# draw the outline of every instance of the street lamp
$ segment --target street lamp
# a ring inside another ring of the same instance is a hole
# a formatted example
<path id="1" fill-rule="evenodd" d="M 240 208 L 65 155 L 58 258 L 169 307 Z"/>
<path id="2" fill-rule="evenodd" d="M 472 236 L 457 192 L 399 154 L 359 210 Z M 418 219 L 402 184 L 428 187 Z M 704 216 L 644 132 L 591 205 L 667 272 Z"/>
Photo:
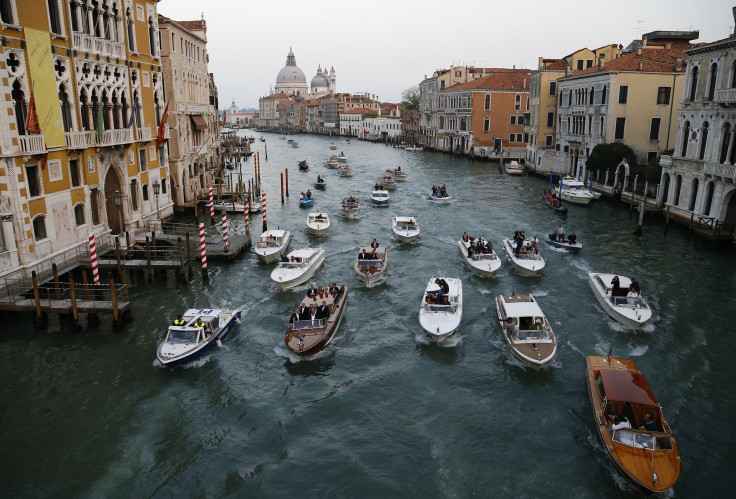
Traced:
<path id="1" fill-rule="evenodd" d="M 122 202 L 123 198 L 119 190 L 115 190 L 113 196 L 113 200 L 118 212 L 119 224 L 119 234 L 123 234 L 122 211 Z"/>
<path id="2" fill-rule="evenodd" d="M 160 220 L 159 209 L 159 200 L 160 184 L 158 180 L 155 180 L 152 185 L 154 193 L 156 197 L 157 213 L 157 220 Z"/>

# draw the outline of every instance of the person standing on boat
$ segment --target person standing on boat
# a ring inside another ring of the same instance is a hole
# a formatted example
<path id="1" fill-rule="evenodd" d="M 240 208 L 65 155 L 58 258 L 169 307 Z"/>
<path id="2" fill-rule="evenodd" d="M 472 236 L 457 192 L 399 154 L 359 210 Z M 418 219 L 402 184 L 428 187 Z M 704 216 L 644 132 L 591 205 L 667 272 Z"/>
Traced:
<path id="1" fill-rule="evenodd" d="M 506 323 L 504 328 L 506 333 L 506 334 L 513 337 L 515 333 L 515 326 L 513 320 L 513 318 L 509 317 L 506 319 Z"/>
<path id="2" fill-rule="evenodd" d="M 291 315 L 289 323 L 292 324 L 297 321 L 299 320 L 300 316 L 300 308 L 301 307 L 297 306 L 295 312 Z"/>
<path id="3" fill-rule="evenodd" d="M 557 233 L 558 239 L 560 241 L 564 242 L 565 240 L 565 231 L 561 224 L 558 224 L 558 225 L 555 232 Z"/>
<path id="4" fill-rule="evenodd" d="M 317 310 L 318 319 L 321 319 L 326 321 L 329 317 L 330 316 L 330 312 L 329 308 L 326 304 L 326 301 L 323 300 L 321 305 Z"/>
<path id="5" fill-rule="evenodd" d="M 306 199 L 312 199 L 312 195 L 311 190 L 308 189 L 307 193 L 306 191 Z"/>
<path id="6" fill-rule="evenodd" d="M 635 277 L 631 278 L 630 288 L 631 292 L 636 293 L 636 296 L 640 296 L 641 292 L 639 283 L 638 282 Z"/>
<path id="7" fill-rule="evenodd" d="M 531 240 L 531 243 L 532 247 L 537 248 L 539 243 L 538 239 L 536 235 L 535 234 Z"/>
<path id="8" fill-rule="evenodd" d="M 309 307 L 307 307 L 305 303 L 302 303 L 300 307 L 299 316 L 300 320 L 309 320 L 310 316 L 310 311 Z"/>
<path id="9" fill-rule="evenodd" d="M 315 322 L 318 318 L 317 317 L 317 308 L 315 304 L 311 304 L 309 310 L 310 318 L 312 322 L 313 327 Z"/>
<path id="10" fill-rule="evenodd" d="M 371 248 L 376 249 L 379 247 L 379 244 L 378 244 L 376 239 L 374 238 L 372 243 L 371 244 Z"/>

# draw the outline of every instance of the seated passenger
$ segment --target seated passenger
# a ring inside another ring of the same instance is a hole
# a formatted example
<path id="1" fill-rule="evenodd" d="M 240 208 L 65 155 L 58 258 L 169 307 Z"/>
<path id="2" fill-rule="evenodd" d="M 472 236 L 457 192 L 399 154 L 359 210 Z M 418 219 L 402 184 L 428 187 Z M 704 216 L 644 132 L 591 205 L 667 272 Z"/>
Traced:
<path id="1" fill-rule="evenodd" d="M 618 415 L 613 415 L 613 421 L 612 430 L 618 430 L 631 428 L 631 425 L 628 419 L 622 417 Z"/>
<path id="2" fill-rule="evenodd" d="M 658 431 L 658 427 L 656 423 L 653 419 L 650 413 L 646 412 L 644 417 L 639 424 L 639 429 L 649 431 Z"/>
<path id="3" fill-rule="evenodd" d="M 308 189 L 307 193 L 306 191 L 306 198 L 311 200 L 312 196 L 311 190 Z"/>
<path id="4" fill-rule="evenodd" d="M 439 302 L 443 305 L 449 305 L 449 301 L 448 296 L 444 295 L 441 296 L 441 302 Z"/>
<path id="5" fill-rule="evenodd" d="M 536 319 L 536 321 L 529 326 L 529 330 L 542 330 L 543 328 L 541 319 Z"/>
<path id="6" fill-rule="evenodd" d="M 313 282 L 307 292 L 307 296 L 310 297 L 314 297 L 318 294 L 318 290 L 316 288 L 314 283 Z"/>
<path id="7" fill-rule="evenodd" d="M 572 245 L 577 244 L 576 234 L 573 232 L 568 236 L 568 243 Z"/>
<path id="8" fill-rule="evenodd" d="M 339 289 L 337 285 L 333 282 L 328 291 L 330 293 L 328 294 L 336 295 L 339 291 Z"/>

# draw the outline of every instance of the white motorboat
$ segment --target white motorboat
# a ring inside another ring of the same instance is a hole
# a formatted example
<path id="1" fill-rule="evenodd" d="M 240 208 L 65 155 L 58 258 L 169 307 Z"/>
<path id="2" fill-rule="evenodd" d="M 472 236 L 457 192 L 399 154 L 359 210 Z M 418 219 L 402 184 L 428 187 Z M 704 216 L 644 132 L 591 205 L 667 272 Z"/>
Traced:
<path id="1" fill-rule="evenodd" d="M 586 187 L 584 183 L 568 176 L 563 178 L 559 187 L 553 190 L 552 194 L 565 201 L 571 203 L 583 205 L 587 205 L 595 198 L 595 194 L 588 189 Z"/>
<path id="2" fill-rule="evenodd" d="M 298 148 L 299 146 L 298 142 L 294 141 L 291 142 L 291 147 L 294 148 Z"/>
<path id="3" fill-rule="evenodd" d="M 281 135 L 280 134 L 279 139 L 284 140 L 286 139 L 285 135 Z"/>
<path id="4" fill-rule="evenodd" d="M 524 172 L 524 167 L 514 160 L 513 160 L 505 165 L 505 170 L 507 174 L 514 175 L 522 175 Z"/>
<path id="5" fill-rule="evenodd" d="M 370 198 L 372 202 L 376 206 L 388 206 L 390 198 L 389 194 L 387 190 L 375 190 L 371 192 Z"/>
<path id="6" fill-rule="evenodd" d="M 483 276 L 492 276 L 500 267 L 502 262 L 490 243 L 483 238 L 478 238 L 484 243 L 483 247 L 488 249 L 488 251 L 474 251 L 477 246 L 477 241 L 469 242 L 461 240 L 458 241 L 460 252 L 464 260 L 471 268 L 475 272 Z M 469 257 L 469 249 L 472 245 L 474 249 Z"/>
<path id="7" fill-rule="evenodd" d="M 331 158 L 327 160 L 325 164 L 328 168 L 337 169 L 339 165 L 339 161 L 337 160 L 336 156 L 332 156 Z"/>
<path id="8" fill-rule="evenodd" d="M 419 315 L 420 324 L 430 337 L 437 341 L 445 339 L 456 331 L 461 321 L 462 313 L 462 281 L 457 278 L 436 278 L 432 277 L 429 281 L 422 299 Z M 440 294 L 441 290 L 439 280 L 444 280 L 447 284 L 447 292 Z"/>
<path id="9" fill-rule="evenodd" d="M 506 251 L 508 259 L 519 272 L 525 275 L 535 276 L 539 274 L 545 265 L 545 261 L 539 253 L 521 253 L 517 256 L 515 253 L 516 243 L 512 240 L 506 237 L 503 241 L 505 251 Z M 531 243 L 530 239 L 525 239 L 522 243 L 525 247 L 527 243 Z"/>
<path id="10" fill-rule="evenodd" d="M 526 364 L 537 369 L 550 362 L 556 354 L 557 343 L 551 325 L 532 295 L 517 295 L 513 293 L 509 295 L 501 295 L 496 298 L 497 317 L 502 329 L 507 344 L 515 356 Z M 507 321 L 508 317 L 512 319 L 513 328 Z"/>
<path id="11" fill-rule="evenodd" d="M 577 252 L 581 250 L 583 246 L 579 241 L 575 238 L 573 243 L 569 238 L 567 239 L 559 240 L 556 233 L 548 234 L 547 243 L 555 247 L 559 248 L 564 249 L 570 252 Z"/>
<path id="12" fill-rule="evenodd" d="M 383 186 L 384 190 L 395 190 L 396 186 L 396 183 L 394 179 L 389 175 L 378 176 L 378 183 Z"/>
<path id="13" fill-rule="evenodd" d="M 346 162 L 347 160 L 347 158 L 343 151 L 336 156 L 336 159 L 340 162 Z"/>
<path id="14" fill-rule="evenodd" d="M 340 165 L 338 168 L 338 174 L 342 176 L 352 176 L 352 170 L 349 165 L 345 164 L 344 165 Z"/>
<path id="15" fill-rule="evenodd" d="M 325 257 L 325 251 L 321 248 L 298 248 L 285 257 L 289 261 L 280 261 L 278 265 L 272 272 L 270 276 L 272 280 L 278 283 L 282 290 L 289 289 L 305 282 L 312 277 L 319 267 L 323 264 Z"/>
<path id="16" fill-rule="evenodd" d="M 361 246 L 357 257 L 354 264 L 354 271 L 358 274 L 359 278 L 369 284 L 376 283 L 384 278 L 388 262 L 388 248 L 384 245 L 379 245 L 375 250 L 370 246 Z"/>
<path id="17" fill-rule="evenodd" d="M 405 149 L 407 151 L 422 151 L 424 147 L 420 146 L 406 146 Z"/>
<path id="18" fill-rule="evenodd" d="M 419 235 L 420 231 L 415 218 L 411 216 L 395 216 L 392 220 L 392 229 L 395 237 L 401 242 L 410 243 L 415 241 Z"/>
<path id="19" fill-rule="evenodd" d="M 257 242 L 254 250 L 260 260 L 265 263 L 270 263 L 276 260 L 283 251 L 288 247 L 290 240 L 290 232 L 283 230 L 270 230 L 262 233 Z"/>
<path id="20" fill-rule="evenodd" d="M 332 150 L 336 150 L 337 149 L 337 145 L 333 142 L 334 143 L 331 143 L 329 147 L 331 151 Z"/>
<path id="21" fill-rule="evenodd" d="M 157 349 L 157 358 L 163 366 L 173 368 L 195 360 L 217 345 L 221 346 L 221 341 L 234 325 L 240 322 L 241 310 L 215 309 L 189 309 L 182 315 L 181 324 L 177 324 L 178 318 L 173 324 L 169 326 L 166 338 L 159 345 Z M 201 320 L 202 326 L 195 326 Z"/>
<path id="22" fill-rule="evenodd" d="M 606 313 L 617 321 L 631 328 L 636 329 L 641 327 L 651 319 L 652 312 L 647 299 L 640 296 L 626 296 L 631 284 L 631 279 L 627 277 L 618 275 L 619 281 L 620 295 L 614 294 L 612 281 L 616 274 L 606 273 L 589 273 L 589 284 L 597 300 Z"/>
<path id="23" fill-rule="evenodd" d="M 238 201 L 234 202 L 218 201 L 213 201 L 214 208 L 217 212 L 221 212 L 224 208 L 224 210 L 229 213 L 244 213 L 245 206 L 243 202 Z"/>
<path id="24" fill-rule="evenodd" d="M 349 218 L 355 218 L 358 214 L 360 210 L 360 200 L 353 196 L 343 199 L 341 207 L 344 215 Z"/>
<path id="25" fill-rule="evenodd" d="M 319 212 L 309 212 L 307 220 L 307 226 L 311 234 L 316 236 L 320 236 L 325 235 L 330 225 L 329 217 L 327 213 Z"/>
<path id="26" fill-rule="evenodd" d="M 433 187 L 432 191 L 429 196 L 430 200 L 434 202 L 441 203 L 449 203 L 453 197 L 446 193 L 448 192 L 444 188 L 436 187 L 438 188 Z"/>
<path id="27" fill-rule="evenodd" d="M 405 181 L 407 177 L 407 176 L 406 172 L 402 171 L 400 167 L 397 167 L 399 168 L 393 170 L 387 169 L 385 170 L 385 174 L 388 175 L 392 176 L 395 181 Z"/>

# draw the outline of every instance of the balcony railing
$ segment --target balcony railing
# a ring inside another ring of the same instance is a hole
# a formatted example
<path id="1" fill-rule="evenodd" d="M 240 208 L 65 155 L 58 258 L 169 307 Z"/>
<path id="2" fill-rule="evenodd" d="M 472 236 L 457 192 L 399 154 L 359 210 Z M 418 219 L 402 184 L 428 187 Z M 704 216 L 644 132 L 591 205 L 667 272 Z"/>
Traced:
<path id="1" fill-rule="evenodd" d="M 84 33 L 74 32 L 72 38 L 74 47 L 81 51 L 118 58 L 124 57 L 124 47 L 123 43 L 92 36 Z"/>
<path id="2" fill-rule="evenodd" d="M 214 106 L 210 106 L 209 104 L 197 103 L 179 103 L 177 106 L 177 111 L 181 113 L 196 114 L 214 113 Z"/>
<path id="3" fill-rule="evenodd" d="M 40 154 L 46 152 L 46 147 L 43 135 L 39 134 L 40 135 L 19 135 L 18 140 L 21 154 Z"/>
<path id="4" fill-rule="evenodd" d="M 81 131 L 77 132 L 65 132 L 66 147 L 74 149 L 81 149 L 93 146 L 96 144 L 96 133 L 91 131 Z"/>
<path id="5" fill-rule="evenodd" d="M 736 104 L 736 88 L 731 88 L 727 89 L 721 89 L 717 90 L 716 95 L 716 101 L 721 103 Z"/>
<path id="6" fill-rule="evenodd" d="M 706 163 L 704 166 L 703 173 L 721 177 L 725 179 L 729 179 L 732 181 L 736 180 L 736 166 L 723 165 L 710 163 Z"/>
<path id="7" fill-rule="evenodd" d="M 152 136 L 150 126 L 146 126 L 142 128 L 137 128 L 137 140 L 143 142 L 145 142 L 150 141 Z"/>
<path id="8" fill-rule="evenodd" d="M 133 142 L 132 135 L 132 129 L 128 128 L 123 129 L 119 129 L 109 130 L 104 131 L 102 141 L 102 145 L 111 145 L 128 144 Z"/>

